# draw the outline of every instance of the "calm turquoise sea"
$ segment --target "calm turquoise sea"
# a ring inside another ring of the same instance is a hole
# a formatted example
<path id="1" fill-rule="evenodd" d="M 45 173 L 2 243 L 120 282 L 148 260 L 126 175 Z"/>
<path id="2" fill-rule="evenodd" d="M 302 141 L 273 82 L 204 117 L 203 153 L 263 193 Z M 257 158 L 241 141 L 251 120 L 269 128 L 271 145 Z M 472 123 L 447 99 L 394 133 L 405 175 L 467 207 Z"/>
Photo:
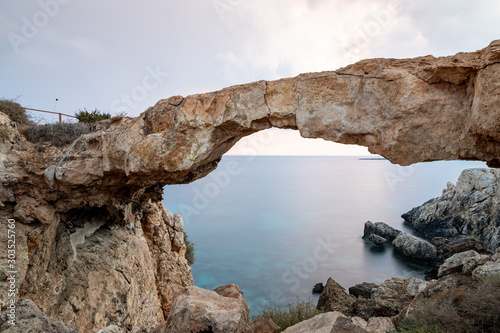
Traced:
<path id="1" fill-rule="evenodd" d="M 164 204 L 171 212 L 183 214 L 185 230 L 196 247 L 196 263 L 191 267 L 196 286 L 211 289 L 229 283 L 236 283 L 244 293 L 253 314 L 258 313 L 259 306 L 270 301 L 278 305 L 286 305 L 298 297 L 302 300 L 318 298 L 310 293 L 315 283 L 324 282 L 331 277 L 346 288 L 365 281 L 379 283 L 394 276 L 423 278 L 424 268 L 409 264 L 396 256 L 390 246 L 381 251 L 362 239 L 364 223 L 382 221 L 394 227 L 411 232 L 403 223 L 402 214 L 432 198 L 440 195 L 448 181 L 455 183 L 463 168 L 486 167 L 484 163 L 458 161 L 421 163 L 407 167 L 394 165 L 385 160 L 364 159 L 359 157 L 261 156 L 224 156 L 216 171 L 204 178 L 187 185 L 170 185 L 165 187 Z"/>

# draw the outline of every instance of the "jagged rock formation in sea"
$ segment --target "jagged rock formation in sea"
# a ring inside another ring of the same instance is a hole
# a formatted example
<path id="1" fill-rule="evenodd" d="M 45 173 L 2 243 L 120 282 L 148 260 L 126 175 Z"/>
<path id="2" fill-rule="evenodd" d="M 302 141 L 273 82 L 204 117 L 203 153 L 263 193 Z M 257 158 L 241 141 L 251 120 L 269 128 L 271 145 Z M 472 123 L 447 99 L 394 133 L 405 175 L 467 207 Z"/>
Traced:
<path id="1" fill-rule="evenodd" d="M 486 243 L 489 249 L 493 250 L 500 246 L 500 169 L 467 169 L 462 172 L 456 184 L 449 183 L 441 196 L 430 200 L 401 216 L 425 237 L 430 240 L 436 237 L 450 238 L 465 237 L 474 237 Z"/>
<path id="2" fill-rule="evenodd" d="M 363 145 L 393 162 L 405 165 L 421 161 L 461 159 L 478 159 L 498 168 L 500 161 L 500 41 L 495 41 L 483 50 L 439 58 L 429 56 L 410 59 L 371 59 L 331 72 L 311 73 L 276 81 L 261 81 L 228 88 L 216 92 L 184 97 L 176 96 L 163 100 L 134 119 L 119 117 L 100 123 L 94 132 L 83 135 L 68 146 L 60 148 L 27 142 L 6 115 L 0 113 L 0 196 L 2 221 L 16 219 L 18 287 L 20 296 L 31 300 L 45 315 L 74 326 L 81 332 L 93 332 L 108 325 L 117 325 L 127 332 L 153 329 L 163 323 L 169 315 L 175 297 L 194 284 L 184 255 L 185 249 L 182 218 L 167 211 L 161 203 L 162 189 L 165 184 L 187 183 L 204 176 L 214 169 L 223 154 L 242 137 L 272 127 L 298 129 L 303 137 L 324 139 L 342 143 Z M 2 292 L 2 312 L 7 304 Z M 7 234 L 3 222 L 1 238 Z M 1 288 L 7 288 L 7 281 L 1 281 Z"/>

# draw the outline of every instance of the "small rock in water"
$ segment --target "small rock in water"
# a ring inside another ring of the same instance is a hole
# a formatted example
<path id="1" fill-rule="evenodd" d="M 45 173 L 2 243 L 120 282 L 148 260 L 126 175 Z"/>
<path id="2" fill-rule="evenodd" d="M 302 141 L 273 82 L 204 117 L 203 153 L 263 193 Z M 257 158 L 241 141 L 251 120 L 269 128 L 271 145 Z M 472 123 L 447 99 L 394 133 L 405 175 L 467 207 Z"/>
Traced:
<path id="1" fill-rule="evenodd" d="M 313 294 L 317 293 L 321 294 L 324 288 L 324 287 L 323 283 L 316 283 L 313 288 L 312 291 Z"/>

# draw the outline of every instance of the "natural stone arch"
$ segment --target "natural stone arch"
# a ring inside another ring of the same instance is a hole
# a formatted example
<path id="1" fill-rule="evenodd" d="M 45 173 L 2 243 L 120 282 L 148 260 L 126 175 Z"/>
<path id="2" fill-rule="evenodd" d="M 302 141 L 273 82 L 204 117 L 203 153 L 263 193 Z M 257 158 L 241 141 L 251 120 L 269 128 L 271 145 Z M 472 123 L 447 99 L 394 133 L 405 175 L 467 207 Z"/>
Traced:
<path id="1" fill-rule="evenodd" d="M 497 83 L 500 76 L 500 41 L 494 41 L 486 48 L 473 53 L 461 53 L 454 56 L 439 58 L 429 56 L 410 59 L 379 59 L 365 60 L 337 71 L 303 74 L 296 77 L 274 81 L 261 81 L 227 88 L 214 92 L 184 97 L 176 96 L 162 100 L 135 119 L 115 119 L 108 130 L 83 137 L 71 147 L 55 169 L 55 180 L 62 185 L 123 185 L 143 187 L 148 184 L 186 183 L 203 176 L 215 168 L 219 158 L 241 138 L 257 131 L 273 127 L 298 129 L 303 137 L 324 139 L 341 143 L 362 145 L 396 163 L 403 165 L 426 161 L 462 159 L 486 161 L 490 166 L 498 166 L 500 154 L 500 87 Z M 88 170 L 97 170 L 92 174 L 88 175 Z"/>
<path id="2" fill-rule="evenodd" d="M 277 81 L 261 81 L 209 93 L 184 97 L 175 96 L 161 101 L 134 119 L 119 117 L 98 124 L 95 132 L 80 137 L 64 150 L 49 146 L 40 148 L 24 139 L 7 116 L 0 112 L 0 155 L 1 161 L 0 204 L 4 218 L 13 217 L 22 223 L 16 231 L 23 234 L 24 257 L 27 269 L 24 279 L 19 279 L 21 295 L 33 299 L 44 311 L 56 304 L 51 313 L 54 317 L 68 321 L 81 317 L 78 328 L 95 327 L 94 314 L 109 313 L 98 309 L 101 303 L 109 310 L 116 309 L 105 283 L 93 295 L 104 295 L 104 303 L 92 301 L 81 289 L 65 271 L 64 261 L 72 258 L 70 234 L 95 219 L 105 224 L 92 236 L 103 240 L 88 248 L 92 253 L 94 246 L 103 261 L 115 258 L 116 253 L 121 255 L 117 262 L 132 258 L 130 269 L 115 272 L 114 279 L 121 293 L 128 293 L 127 279 L 135 279 L 136 295 L 144 295 L 155 304 L 138 310 L 138 301 L 124 302 L 131 317 L 131 327 L 160 324 L 171 308 L 177 288 L 192 285 L 192 277 L 184 258 L 183 225 L 181 218 L 172 216 L 160 203 L 164 184 L 185 183 L 204 176 L 215 168 L 222 155 L 241 137 L 272 127 L 298 129 L 303 137 L 316 137 L 342 143 L 362 145 L 396 163 L 405 165 L 421 161 L 460 159 L 484 160 L 491 166 L 500 166 L 500 85 L 500 41 L 496 41 L 478 52 L 440 58 L 430 56 L 404 60 L 386 59 L 365 60 L 337 71 L 305 74 Z M 103 273 L 109 283 L 109 266 L 87 266 L 90 271 Z M 42 286 L 53 286 L 54 280 L 62 284 L 67 278 L 68 288 L 63 292 Z M 70 295 L 79 297 L 78 310 L 70 302 Z M 114 242 L 103 251 L 99 244 L 106 245 L 110 241 Z M 115 244 L 122 244 L 128 252 L 121 251 Z M 99 323 L 107 323 L 107 318 L 100 316 Z M 79 249 L 78 259 L 86 254 Z M 86 280 L 83 285 L 97 285 Z M 143 277 L 133 267 L 139 267 Z M 90 275 L 82 274 L 84 281 Z M 83 317 L 81 308 L 89 317 Z"/>

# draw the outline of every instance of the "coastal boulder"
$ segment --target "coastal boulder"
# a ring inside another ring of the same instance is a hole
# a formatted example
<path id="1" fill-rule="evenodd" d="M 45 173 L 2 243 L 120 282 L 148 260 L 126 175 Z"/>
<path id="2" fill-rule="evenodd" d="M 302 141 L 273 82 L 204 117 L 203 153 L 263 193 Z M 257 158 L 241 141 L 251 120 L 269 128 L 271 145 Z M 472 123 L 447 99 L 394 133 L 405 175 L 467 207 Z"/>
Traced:
<path id="1" fill-rule="evenodd" d="M 243 300 L 244 296 L 244 294 L 239 288 L 236 284 L 230 283 L 232 284 L 227 284 L 214 289 L 215 292 L 220 295 L 226 297 L 228 297 L 236 299 Z"/>
<path id="2" fill-rule="evenodd" d="M 389 318 L 375 317 L 369 319 L 368 322 L 361 318 L 357 317 L 349 317 L 337 311 L 336 311 L 319 314 L 312 318 L 299 323 L 286 329 L 283 333 L 384 333 L 394 331 L 395 327 Z"/>
<path id="3" fill-rule="evenodd" d="M 269 318 L 258 318 L 251 323 L 251 328 L 253 333 L 277 333 L 280 331 L 280 327 L 273 322 L 274 321 Z"/>
<path id="4" fill-rule="evenodd" d="M 427 241 L 419 237 L 408 234 L 401 232 L 392 243 L 396 250 L 397 250 L 403 255 L 411 259 L 427 262 L 434 261 L 437 257 L 437 249 L 434 245 Z"/>
<path id="5" fill-rule="evenodd" d="M 426 288 L 428 283 L 419 279 L 413 278 L 409 279 L 401 278 L 393 278 L 385 281 L 377 288 L 372 291 L 372 299 L 375 304 L 375 312 L 376 316 L 389 317 L 396 315 L 409 305 L 415 296 Z"/>
<path id="6" fill-rule="evenodd" d="M 478 267 L 472 272 L 472 277 L 477 280 L 481 280 L 482 278 L 491 276 L 500 275 L 500 260 L 496 260 L 498 261 L 490 262 L 486 262 L 485 264 Z"/>
<path id="7" fill-rule="evenodd" d="M 443 264 L 439 266 L 438 273 L 438 279 L 446 275 L 462 271 L 464 270 L 469 271 L 469 273 L 483 261 L 490 257 L 482 255 L 473 250 L 464 252 L 458 253 L 445 260 Z"/>
<path id="8" fill-rule="evenodd" d="M 378 245 L 380 245 L 386 242 L 392 242 L 398 235 L 401 231 L 398 230 L 390 226 L 383 222 L 375 222 L 367 221 L 364 226 L 364 232 L 363 237 L 369 240 Z"/>
<path id="9" fill-rule="evenodd" d="M 339 285 L 336 281 L 329 277 L 324 289 L 319 298 L 317 305 L 317 309 L 327 311 L 338 311 L 344 314 L 349 314 L 352 312 L 353 306 L 356 301 L 356 297 L 349 295 L 343 287 Z"/>
<path id="10" fill-rule="evenodd" d="M 377 288 L 379 286 L 378 285 L 374 283 L 370 283 L 364 282 L 363 283 L 353 286 L 348 289 L 349 293 L 350 294 L 356 297 L 362 297 L 367 299 L 371 297 L 372 290 Z"/>
<path id="11" fill-rule="evenodd" d="M 252 333 L 253 331 L 250 325 L 250 311 L 247 303 L 243 298 L 235 297 L 233 293 L 229 293 L 230 297 L 223 296 L 215 292 L 193 286 L 186 288 L 186 293 L 178 296 L 165 323 L 156 328 L 152 333 L 170 333 L 187 332 L 198 333 L 207 332 L 242 333 Z"/>
<path id="12" fill-rule="evenodd" d="M 339 317 L 335 322 L 330 332 L 331 333 L 367 333 L 367 329 L 366 331 L 363 326 L 357 324 L 351 319 L 353 318 L 345 317 Z M 362 323 L 362 324 L 366 325 L 366 322 Z"/>
<path id="13" fill-rule="evenodd" d="M 337 320 L 339 318 L 345 317 L 345 315 L 337 311 L 327 312 L 314 316 L 314 317 L 287 328 L 283 333 L 330 333 L 334 324 Z"/>

